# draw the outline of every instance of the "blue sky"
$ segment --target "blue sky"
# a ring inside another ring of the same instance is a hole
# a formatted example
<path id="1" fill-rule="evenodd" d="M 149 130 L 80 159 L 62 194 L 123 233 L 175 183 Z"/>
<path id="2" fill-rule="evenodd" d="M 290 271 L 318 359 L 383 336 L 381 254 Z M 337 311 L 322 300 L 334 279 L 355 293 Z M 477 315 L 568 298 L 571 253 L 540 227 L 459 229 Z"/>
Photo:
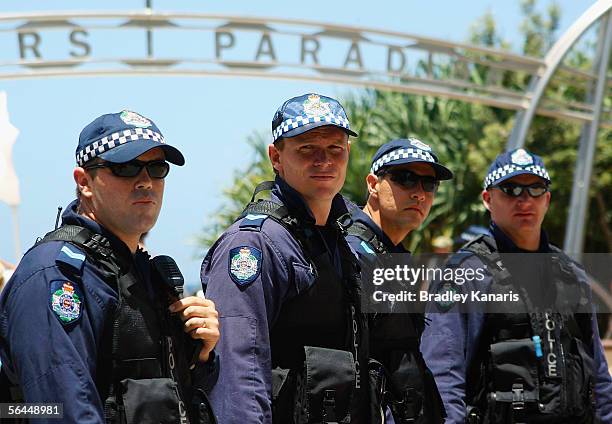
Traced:
<path id="1" fill-rule="evenodd" d="M 244 141 L 254 130 L 269 131 L 271 118 L 278 106 L 287 98 L 311 91 L 338 97 L 354 89 L 349 86 L 272 80 L 208 78 L 130 77 L 126 78 L 76 78 L 0 81 L 0 91 L 6 91 L 11 121 L 21 132 L 14 146 L 13 160 L 20 181 L 22 203 L 19 208 L 20 236 L 23 251 L 53 226 L 58 205 L 66 206 L 74 197 L 74 183 L 72 179 L 73 155 L 79 133 L 84 126 L 99 115 L 128 108 L 153 119 L 163 132 L 168 142 L 180 148 L 187 158 L 187 165 L 181 168 L 173 167 L 167 179 L 164 206 L 157 225 L 151 233 L 148 243 L 151 252 L 171 255 L 177 260 L 188 282 L 194 285 L 198 280 L 200 262 L 194 238 L 222 203 L 221 191 L 230 183 L 232 174 L 248 164 L 251 154 Z M 504 38 L 512 41 L 514 49 L 518 49 L 520 17 L 519 1 L 472 0 L 465 2 L 446 0 L 415 1 L 379 0 L 375 3 L 363 1 L 311 1 L 298 3 L 271 1 L 186 1 L 152 0 L 155 10 L 301 19 L 393 30 L 459 42 L 465 41 L 471 24 L 488 10 L 492 11 Z M 47 1 L 3 0 L 1 13 L 67 10 L 136 10 L 144 7 L 144 1 L 122 0 L 91 1 L 61 0 Z M 0 202 L 0 258 L 15 262 L 10 209 Z M 562 20 L 559 34 L 563 33 L 594 1 L 561 0 Z M 540 0 L 538 8 L 545 8 L 549 1 Z"/>

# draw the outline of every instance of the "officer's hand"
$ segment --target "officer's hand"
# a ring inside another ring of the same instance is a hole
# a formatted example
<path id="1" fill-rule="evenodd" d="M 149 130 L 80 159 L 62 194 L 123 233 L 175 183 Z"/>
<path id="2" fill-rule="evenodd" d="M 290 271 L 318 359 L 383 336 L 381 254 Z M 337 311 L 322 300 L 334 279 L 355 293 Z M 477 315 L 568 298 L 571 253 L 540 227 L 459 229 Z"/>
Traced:
<path id="1" fill-rule="evenodd" d="M 210 353 L 213 349 L 220 338 L 218 315 L 214 304 L 211 300 L 205 299 L 195 296 L 188 296 L 170 305 L 170 311 L 177 314 L 184 323 L 184 331 L 189 334 L 194 339 L 198 339 L 202 340 L 203 346 L 198 359 L 203 362 L 207 361 Z"/>

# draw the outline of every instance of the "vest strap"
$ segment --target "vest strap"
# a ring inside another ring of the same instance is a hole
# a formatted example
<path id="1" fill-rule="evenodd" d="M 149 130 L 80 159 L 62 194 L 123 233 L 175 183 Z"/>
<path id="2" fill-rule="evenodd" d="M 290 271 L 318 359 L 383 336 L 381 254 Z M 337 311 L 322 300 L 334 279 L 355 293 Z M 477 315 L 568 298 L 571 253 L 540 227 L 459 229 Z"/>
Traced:
<path id="1" fill-rule="evenodd" d="M 354 222 L 353 225 L 348 228 L 348 234 L 353 235 L 366 242 L 370 244 L 374 248 L 376 252 L 380 254 L 385 254 L 389 252 L 384 245 L 379 239 L 375 233 L 366 225 L 360 222 Z"/>
<path id="2" fill-rule="evenodd" d="M 251 199 L 251 203 L 254 203 L 257 194 L 263 191 L 270 191 L 274 186 L 274 181 L 264 181 L 260 183 L 259 183 L 254 190 L 254 192 Z"/>

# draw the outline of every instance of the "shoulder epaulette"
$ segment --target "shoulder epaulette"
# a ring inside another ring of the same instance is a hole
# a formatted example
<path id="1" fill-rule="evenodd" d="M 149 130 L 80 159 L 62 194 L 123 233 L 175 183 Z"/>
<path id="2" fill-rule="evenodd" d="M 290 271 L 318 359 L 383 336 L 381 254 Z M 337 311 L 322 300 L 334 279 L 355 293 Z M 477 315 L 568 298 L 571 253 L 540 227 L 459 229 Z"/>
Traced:
<path id="1" fill-rule="evenodd" d="M 69 243 L 65 243 L 60 250 L 55 260 L 57 264 L 58 262 L 66 265 L 72 268 L 76 271 L 81 272 L 85 262 L 86 256 L 82 250 L 75 246 Z"/>
<path id="2" fill-rule="evenodd" d="M 246 229 L 244 230 L 260 231 L 262 226 L 265 221 L 269 216 L 265 214 L 248 214 L 244 216 L 240 222 L 239 227 L 241 230 Z"/>

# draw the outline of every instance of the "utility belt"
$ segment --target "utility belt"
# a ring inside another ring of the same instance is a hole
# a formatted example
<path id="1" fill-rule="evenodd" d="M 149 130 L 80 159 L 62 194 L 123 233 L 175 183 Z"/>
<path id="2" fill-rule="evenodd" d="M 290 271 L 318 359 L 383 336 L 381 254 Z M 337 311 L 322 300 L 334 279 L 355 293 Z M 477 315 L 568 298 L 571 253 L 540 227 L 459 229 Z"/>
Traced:
<path id="1" fill-rule="evenodd" d="M 153 423 L 158 424 L 212 424 L 216 423 L 210 404 L 207 397 L 202 389 L 195 389 L 189 390 L 189 396 L 185 392 L 185 387 L 179 384 L 177 351 L 170 336 L 166 336 L 164 342 L 166 361 L 161 361 L 156 358 L 133 359 L 128 361 L 117 361 L 113 367 L 114 375 L 129 375 L 131 378 L 123 378 L 113 383 L 110 395 L 105 400 L 104 409 L 106 420 L 111 423 L 130 424 Z M 165 371 L 160 372 L 159 364 L 164 362 L 168 364 Z"/>
<path id="2" fill-rule="evenodd" d="M 355 383 L 357 376 L 355 365 L 351 352 L 340 350 L 306 346 L 304 350 L 305 360 L 301 368 L 292 370 L 276 368 L 272 372 L 272 392 L 273 422 L 287 424 L 336 423 L 351 423 L 350 407 L 355 395 Z"/>
<path id="3" fill-rule="evenodd" d="M 373 395 L 373 403 L 372 424 L 381 424 L 385 422 L 384 418 L 386 410 L 390 410 L 396 424 L 426 423 L 431 424 L 444 422 L 444 414 L 441 408 L 437 412 L 433 406 L 437 400 L 433 397 L 425 396 L 425 393 L 436 393 L 436 384 L 430 371 L 426 370 L 424 376 L 416 365 L 410 361 L 405 361 L 402 365 L 402 369 L 393 373 L 389 373 L 382 364 L 371 358 L 368 366 L 372 387 L 370 391 Z"/>
<path id="4" fill-rule="evenodd" d="M 355 422 L 357 417 L 351 415 L 351 406 L 358 389 L 355 384 L 357 374 L 352 354 L 348 351 L 307 346 L 304 349 L 305 360 L 301 368 L 289 369 L 276 368 L 272 370 L 272 396 L 273 422 L 285 424 L 321 424 L 336 423 L 341 424 Z M 369 398 L 368 418 L 360 417 L 358 421 L 374 424 L 384 424 L 386 408 L 390 409 L 396 424 L 438 423 L 443 421 L 443 411 L 438 411 L 437 417 L 425 414 L 426 404 L 434 400 L 425 398 L 423 394 L 435 390 L 435 382 L 431 373 L 426 378 L 411 376 L 423 381 L 424 387 L 410 387 L 411 380 L 402 379 L 401 389 L 390 379 L 398 376 L 391 376 L 381 363 L 370 358 L 367 365 L 368 377 L 367 394 Z"/>
<path id="5" fill-rule="evenodd" d="M 113 417 L 111 422 L 131 424 L 154 423 L 167 424 L 184 423 L 189 422 L 183 417 L 190 416 L 190 424 L 211 424 L 215 422 L 209 402 L 203 390 L 199 389 L 192 394 L 192 401 L 190 405 L 184 406 L 178 395 L 178 385 L 170 378 L 155 378 L 153 379 L 124 379 L 119 384 L 119 389 L 114 398 L 120 398 L 120 406 L 115 403 L 107 405 L 104 415 Z M 3 390 L 0 396 L 0 401 L 10 403 L 20 403 L 25 402 L 19 386 L 11 385 L 3 372 L 0 380 Z M 26 419 L 6 419 L 2 423 L 13 424 L 25 424 L 30 422 Z M 113 413 L 108 410 L 114 408 Z M 8 392 L 4 392 L 5 388 Z"/>

